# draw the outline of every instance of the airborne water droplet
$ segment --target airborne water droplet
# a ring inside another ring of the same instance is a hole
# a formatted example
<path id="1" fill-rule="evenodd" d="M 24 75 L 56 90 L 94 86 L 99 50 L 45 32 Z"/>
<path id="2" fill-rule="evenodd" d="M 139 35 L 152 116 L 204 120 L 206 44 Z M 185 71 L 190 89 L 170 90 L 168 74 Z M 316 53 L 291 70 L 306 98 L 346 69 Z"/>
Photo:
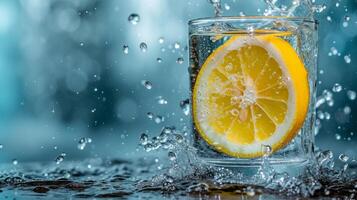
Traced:
<path id="1" fill-rule="evenodd" d="M 129 52 L 129 46 L 127 45 L 123 45 L 123 52 L 124 54 L 128 54 Z"/>
<path id="2" fill-rule="evenodd" d="M 146 52 L 147 50 L 147 44 L 145 42 L 141 42 L 139 46 L 142 52 Z"/>
<path id="3" fill-rule="evenodd" d="M 175 161 L 176 159 L 176 154 L 173 152 L 168 152 L 168 156 L 170 160 L 171 161 Z"/>
<path id="4" fill-rule="evenodd" d="M 147 116 L 149 119 L 153 119 L 154 115 L 152 112 L 148 112 L 147 115 Z"/>
<path id="5" fill-rule="evenodd" d="M 185 99 L 185 100 L 180 101 L 180 108 L 181 108 L 183 112 L 186 116 L 189 115 L 190 111 L 190 103 L 189 99 Z"/>
<path id="6" fill-rule="evenodd" d="M 158 58 L 156 59 L 158 63 L 162 63 L 162 58 Z"/>
<path id="7" fill-rule="evenodd" d="M 140 137 L 140 141 L 141 145 L 146 145 L 148 142 L 148 135 L 146 133 L 142 133 Z"/>
<path id="8" fill-rule="evenodd" d="M 157 99 L 158 104 L 163 105 L 168 103 L 167 100 L 166 100 L 161 96 L 159 96 L 155 99 Z"/>
<path id="9" fill-rule="evenodd" d="M 343 154 L 339 155 L 339 160 L 343 162 L 347 162 L 349 159 L 350 158 L 346 155 Z"/>
<path id="10" fill-rule="evenodd" d="M 78 142 L 77 148 L 80 150 L 82 150 L 86 147 L 87 143 L 91 143 L 92 142 L 91 138 L 88 138 L 82 137 Z"/>
<path id="11" fill-rule="evenodd" d="M 341 139 L 341 135 L 337 134 L 335 134 L 335 136 L 336 140 L 340 140 Z"/>
<path id="12" fill-rule="evenodd" d="M 179 42 L 175 42 L 174 44 L 174 48 L 177 49 L 181 48 L 180 47 L 180 43 Z"/>
<path id="13" fill-rule="evenodd" d="M 348 92 L 347 90 L 347 95 L 350 100 L 355 100 L 357 95 L 356 96 L 356 92 L 351 90 L 349 90 Z"/>
<path id="14" fill-rule="evenodd" d="M 179 64 L 182 64 L 184 61 L 185 60 L 181 57 L 177 58 L 177 61 L 175 61 Z"/>
<path id="15" fill-rule="evenodd" d="M 0 149 L 4 148 L 3 147 L 2 143 L 1 145 L 0 143 Z"/>
<path id="16" fill-rule="evenodd" d="M 348 115 L 349 114 L 351 113 L 351 108 L 349 106 L 345 106 L 343 110 L 344 114 Z"/>
<path id="17" fill-rule="evenodd" d="M 134 13 L 133 13 L 129 15 L 128 20 L 131 24 L 135 25 L 139 23 L 140 21 L 140 16 L 138 14 Z"/>
<path id="18" fill-rule="evenodd" d="M 157 115 L 154 120 L 156 124 L 157 123 L 158 124 L 163 122 L 164 121 L 164 117 L 159 115 Z"/>
<path id="19" fill-rule="evenodd" d="M 350 64 L 351 63 L 351 59 L 350 55 L 346 55 L 345 54 L 344 59 L 347 64 Z"/>
<path id="20" fill-rule="evenodd" d="M 339 83 L 335 83 L 332 89 L 333 92 L 337 93 L 342 91 L 342 87 Z"/>
<path id="21" fill-rule="evenodd" d="M 64 161 L 64 159 L 66 155 L 65 153 L 62 153 L 58 156 L 57 156 L 55 160 L 56 164 L 59 164 Z"/>
<path id="22" fill-rule="evenodd" d="M 13 159 L 12 162 L 13 165 L 17 165 L 18 163 L 17 159 Z"/>
<path id="23" fill-rule="evenodd" d="M 141 83 L 145 88 L 149 90 L 152 89 L 152 83 L 151 82 L 146 80 L 142 80 Z"/>
<path id="24" fill-rule="evenodd" d="M 160 44 L 164 43 L 164 37 L 160 37 L 158 41 L 159 41 Z"/>

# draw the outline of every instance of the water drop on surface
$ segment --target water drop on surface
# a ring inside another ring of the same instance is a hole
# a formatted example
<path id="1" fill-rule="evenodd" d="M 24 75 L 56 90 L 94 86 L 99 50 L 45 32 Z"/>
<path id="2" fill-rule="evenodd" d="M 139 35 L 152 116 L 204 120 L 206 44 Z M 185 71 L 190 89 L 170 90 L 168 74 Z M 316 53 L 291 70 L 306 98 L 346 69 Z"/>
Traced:
<path id="1" fill-rule="evenodd" d="M 335 83 L 332 89 L 333 92 L 337 93 L 342 91 L 342 87 L 339 83 Z"/>
<path id="2" fill-rule="evenodd" d="M 12 162 L 13 165 L 17 165 L 18 163 L 17 159 L 13 159 Z"/>
<path id="3" fill-rule="evenodd" d="M 356 96 L 356 92 L 351 90 L 349 90 L 348 92 L 347 90 L 347 95 L 350 101 L 351 100 L 355 100 L 357 95 Z"/>
<path id="4" fill-rule="evenodd" d="M 182 57 L 178 57 L 180 58 L 177 58 L 176 62 L 179 64 L 181 64 L 185 61 L 184 60 Z"/>
<path id="5" fill-rule="evenodd" d="M 128 54 L 129 52 L 129 46 L 127 45 L 123 45 L 123 52 L 124 54 Z"/>
<path id="6" fill-rule="evenodd" d="M 345 54 L 344 59 L 347 64 L 350 64 L 351 63 L 351 59 L 350 55 L 346 55 Z"/>
<path id="7" fill-rule="evenodd" d="M 141 42 L 139 46 L 139 47 L 142 52 L 146 52 L 147 50 L 147 44 L 145 42 Z"/>
<path id="8" fill-rule="evenodd" d="M 129 15 L 128 20 L 131 24 L 135 25 L 139 23 L 140 21 L 140 16 L 138 14 L 134 13 L 133 13 Z"/>
<path id="9" fill-rule="evenodd" d="M 349 159 L 350 158 L 346 155 L 342 154 L 339 155 L 339 160 L 343 162 L 347 162 Z"/>
<path id="10" fill-rule="evenodd" d="M 149 90 L 152 89 L 152 83 L 151 82 L 146 80 L 142 80 L 141 83 L 145 88 Z"/>
<path id="11" fill-rule="evenodd" d="M 183 112 L 186 116 L 189 115 L 190 111 L 190 103 L 189 99 L 185 99 L 185 100 L 180 101 L 180 107 Z"/>

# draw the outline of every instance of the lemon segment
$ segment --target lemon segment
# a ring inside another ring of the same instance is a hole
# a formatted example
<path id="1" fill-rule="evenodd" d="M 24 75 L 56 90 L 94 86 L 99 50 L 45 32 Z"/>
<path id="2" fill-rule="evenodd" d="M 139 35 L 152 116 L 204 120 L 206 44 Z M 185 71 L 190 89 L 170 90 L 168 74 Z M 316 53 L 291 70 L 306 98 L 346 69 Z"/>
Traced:
<path id="1" fill-rule="evenodd" d="M 288 144 L 302 126 L 307 113 L 309 100 L 309 88 L 307 72 L 303 63 L 294 49 L 288 42 L 274 35 L 242 36 L 232 36 L 227 42 L 215 50 L 206 60 L 198 74 L 194 86 L 192 99 L 193 105 L 193 119 L 197 131 L 206 142 L 217 150 L 233 157 L 246 158 L 252 158 L 262 156 L 262 145 L 270 145 L 274 152 Z"/>

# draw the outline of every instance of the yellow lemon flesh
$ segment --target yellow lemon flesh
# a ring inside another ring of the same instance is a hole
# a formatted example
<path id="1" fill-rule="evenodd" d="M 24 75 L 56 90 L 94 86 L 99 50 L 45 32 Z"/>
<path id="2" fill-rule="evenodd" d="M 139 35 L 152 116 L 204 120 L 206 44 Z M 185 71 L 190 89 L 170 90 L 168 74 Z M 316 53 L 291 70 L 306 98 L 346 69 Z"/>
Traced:
<path id="1" fill-rule="evenodd" d="M 233 36 L 224 44 L 215 50 L 207 59 L 200 70 L 195 81 L 192 100 L 193 106 L 193 116 L 196 130 L 207 143 L 218 151 L 222 152 L 230 156 L 242 158 L 251 158 L 263 156 L 262 145 L 269 145 L 273 151 L 277 151 L 291 141 L 303 124 L 307 113 L 309 100 L 309 88 L 307 71 L 295 50 L 290 44 L 277 36 L 269 35 L 261 36 Z"/>

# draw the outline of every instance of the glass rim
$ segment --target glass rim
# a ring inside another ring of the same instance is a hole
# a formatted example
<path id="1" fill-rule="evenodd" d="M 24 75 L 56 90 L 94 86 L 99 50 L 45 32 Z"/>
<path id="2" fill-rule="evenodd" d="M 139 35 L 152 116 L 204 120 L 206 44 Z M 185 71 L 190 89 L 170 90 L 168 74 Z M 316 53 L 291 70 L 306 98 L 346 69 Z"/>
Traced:
<path id="1" fill-rule="evenodd" d="M 276 20 L 283 20 L 295 22 L 307 23 L 318 24 L 318 21 L 316 20 L 304 17 L 299 17 L 279 16 L 222 16 L 220 17 L 210 17 L 198 18 L 189 20 L 188 25 L 201 25 L 209 23 L 220 22 L 251 22 L 263 20 L 267 21 Z"/>

